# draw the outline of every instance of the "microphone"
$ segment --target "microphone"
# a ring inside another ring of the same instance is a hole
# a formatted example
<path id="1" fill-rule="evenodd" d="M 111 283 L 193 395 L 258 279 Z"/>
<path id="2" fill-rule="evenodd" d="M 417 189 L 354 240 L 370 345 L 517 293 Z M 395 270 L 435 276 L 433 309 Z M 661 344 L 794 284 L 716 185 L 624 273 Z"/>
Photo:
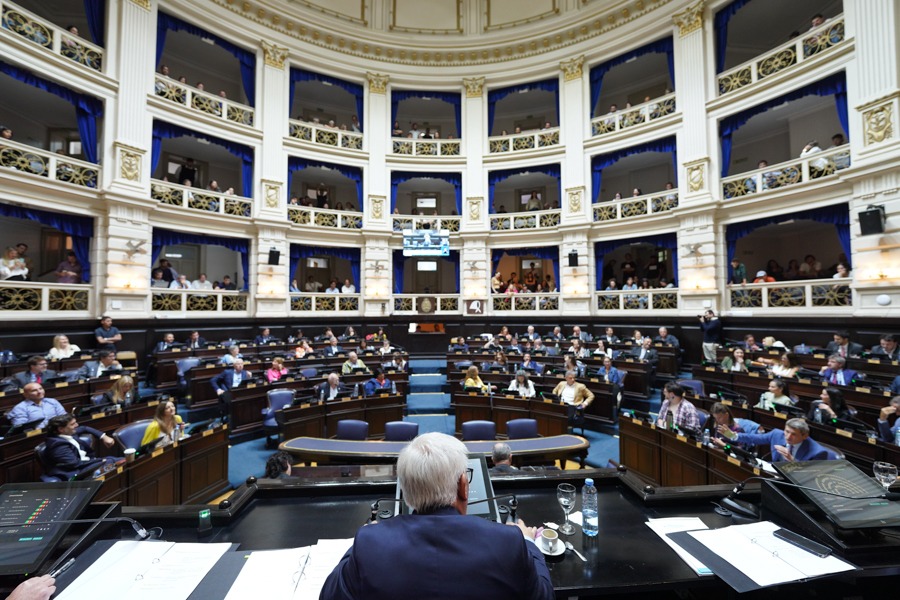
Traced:
<path id="1" fill-rule="evenodd" d="M 513 521 L 514 524 L 517 520 L 516 511 L 517 513 L 518 504 L 517 497 L 513 494 L 505 494 L 503 495 L 499 495 L 468 502 L 467 505 L 469 506 L 493 500 L 509 499 L 508 506 L 510 510 L 510 517 Z"/>
<path id="2" fill-rule="evenodd" d="M 128 522 L 141 540 L 146 540 L 152 536 L 140 523 L 133 519 L 128 517 L 108 517 L 110 518 L 94 519 L 60 520 L 48 521 L 36 521 L 23 523 L 9 524 L 0 524 L 0 530 L 8 528 L 28 527 L 35 525 L 76 524 L 88 524 L 109 523 Z"/>
<path id="3" fill-rule="evenodd" d="M 377 523 L 379 518 L 384 519 L 394 516 L 387 510 L 379 512 L 379 506 L 382 501 L 388 501 L 392 503 L 398 503 L 402 501 L 401 499 L 393 497 L 383 497 L 377 499 L 371 503 L 371 514 L 369 520 L 364 524 Z"/>

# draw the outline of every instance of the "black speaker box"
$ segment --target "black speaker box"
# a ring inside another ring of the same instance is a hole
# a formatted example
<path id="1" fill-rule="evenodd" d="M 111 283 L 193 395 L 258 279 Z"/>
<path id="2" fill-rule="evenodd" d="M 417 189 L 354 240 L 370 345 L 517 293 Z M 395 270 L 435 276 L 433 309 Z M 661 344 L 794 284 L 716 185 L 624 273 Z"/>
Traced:
<path id="1" fill-rule="evenodd" d="M 268 260 L 267 265 L 278 265 L 280 257 L 280 250 L 271 249 L 268 254 Z"/>
<path id="2" fill-rule="evenodd" d="M 578 265 L 578 253 L 573 251 L 568 254 L 568 266 L 571 267 L 577 267 Z"/>
<path id="3" fill-rule="evenodd" d="M 882 207 L 875 207 L 859 212 L 859 218 L 861 235 L 871 235 L 884 233 L 884 213 Z"/>

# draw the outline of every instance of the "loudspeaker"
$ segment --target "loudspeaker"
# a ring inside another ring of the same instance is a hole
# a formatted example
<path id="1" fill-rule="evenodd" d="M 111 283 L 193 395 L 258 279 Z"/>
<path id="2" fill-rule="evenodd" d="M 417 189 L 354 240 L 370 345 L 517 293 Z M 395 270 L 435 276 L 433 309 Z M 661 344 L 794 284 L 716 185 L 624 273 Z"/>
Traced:
<path id="1" fill-rule="evenodd" d="M 575 251 L 571 251 L 568 255 L 568 267 L 578 267 L 578 253 Z"/>
<path id="2" fill-rule="evenodd" d="M 273 266 L 279 264 L 280 254 L 280 250 L 271 249 L 268 254 L 268 260 L 267 264 Z"/>
<path id="3" fill-rule="evenodd" d="M 876 206 L 860 212 L 859 219 L 861 235 L 871 235 L 884 233 L 884 207 Z"/>

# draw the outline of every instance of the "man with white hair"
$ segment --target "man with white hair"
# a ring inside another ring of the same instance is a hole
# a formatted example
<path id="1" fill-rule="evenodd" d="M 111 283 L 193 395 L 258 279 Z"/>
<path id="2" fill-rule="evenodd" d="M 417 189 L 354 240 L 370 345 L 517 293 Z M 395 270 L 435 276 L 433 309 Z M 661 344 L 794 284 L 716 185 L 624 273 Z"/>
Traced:
<path id="1" fill-rule="evenodd" d="M 466 446 L 447 434 L 434 432 L 419 436 L 403 449 L 398 459 L 397 473 L 404 500 L 414 512 L 361 528 L 357 533 L 353 545 L 328 577 L 320 595 L 321 600 L 365 599 L 371 600 L 408 598 L 518 600 L 554 598 L 554 591 L 544 559 L 535 542 L 536 530 L 520 522 L 506 526 L 466 515 L 471 471 L 468 467 Z"/>

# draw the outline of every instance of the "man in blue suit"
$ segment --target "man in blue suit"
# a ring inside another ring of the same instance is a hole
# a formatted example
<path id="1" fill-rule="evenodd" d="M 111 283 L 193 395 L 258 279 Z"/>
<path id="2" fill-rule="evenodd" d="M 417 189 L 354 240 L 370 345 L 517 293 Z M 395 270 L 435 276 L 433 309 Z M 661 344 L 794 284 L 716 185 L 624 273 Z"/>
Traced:
<path id="1" fill-rule="evenodd" d="M 718 428 L 719 433 L 738 444 L 752 446 L 769 444 L 772 462 L 793 461 L 828 460 L 833 459 L 832 454 L 827 450 L 809 437 L 809 426 L 803 418 L 793 418 L 787 420 L 783 430 L 777 429 L 761 434 L 735 433 L 726 426 Z"/>
<path id="2" fill-rule="evenodd" d="M 95 457 L 92 445 L 76 436 L 87 433 L 99 440 L 108 448 L 112 447 L 115 442 L 113 438 L 98 430 L 87 426 L 79 426 L 75 417 L 69 414 L 54 417 L 48 422 L 47 431 L 48 435 L 43 453 L 43 461 L 47 469 L 46 475 L 56 477 L 62 480 L 69 480 L 80 472 L 91 467 L 98 467 L 106 461 Z"/>
<path id="3" fill-rule="evenodd" d="M 243 382 L 251 378 L 252 374 L 248 371 L 244 370 L 244 363 L 243 359 L 235 359 L 231 368 L 227 368 L 210 380 L 212 386 L 218 396 L 221 414 L 227 419 L 229 415 L 232 398 L 231 390 L 237 387 Z"/>
<path id="4" fill-rule="evenodd" d="M 553 599 L 554 591 L 544 559 L 535 542 L 537 532 L 520 521 L 515 525 L 502 525 L 467 515 L 471 471 L 467 466 L 467 450 L 462 442 L 445 434 L 434 432 L 418 436 L 401 451 L 397 464 L 398 479 L 405 501 L 413 510 L 413 514 L 397 516 L 377 524 L 363 527 L 357 533 L 353 545 L 328 577 L 321 591 L 320 600 L 397 600 L 407 598 L 486 600 Z"/>
<path id="5" fill-rule="evenodd" d="M 835 353 L 827 358 L 827 366 L 821 369 L 820 374 L 824 380 L 834 385 L 851 385 L 852 380 L 858 376 L 856 371 L 844 368 L 847 360 Z"/>
<path id="6" fill-rule="evenodd" d="M 900 396 L 894 396 L 887 406 L 881 409 L 877 422 L 878 433 L 881 440 L 888 443 L 894 443 L 896 439 L 896 434 L 900 426 L 900 417 L 895 421 L 893 427 L 889 423 L 889 416 L 900 414 Z"/>

